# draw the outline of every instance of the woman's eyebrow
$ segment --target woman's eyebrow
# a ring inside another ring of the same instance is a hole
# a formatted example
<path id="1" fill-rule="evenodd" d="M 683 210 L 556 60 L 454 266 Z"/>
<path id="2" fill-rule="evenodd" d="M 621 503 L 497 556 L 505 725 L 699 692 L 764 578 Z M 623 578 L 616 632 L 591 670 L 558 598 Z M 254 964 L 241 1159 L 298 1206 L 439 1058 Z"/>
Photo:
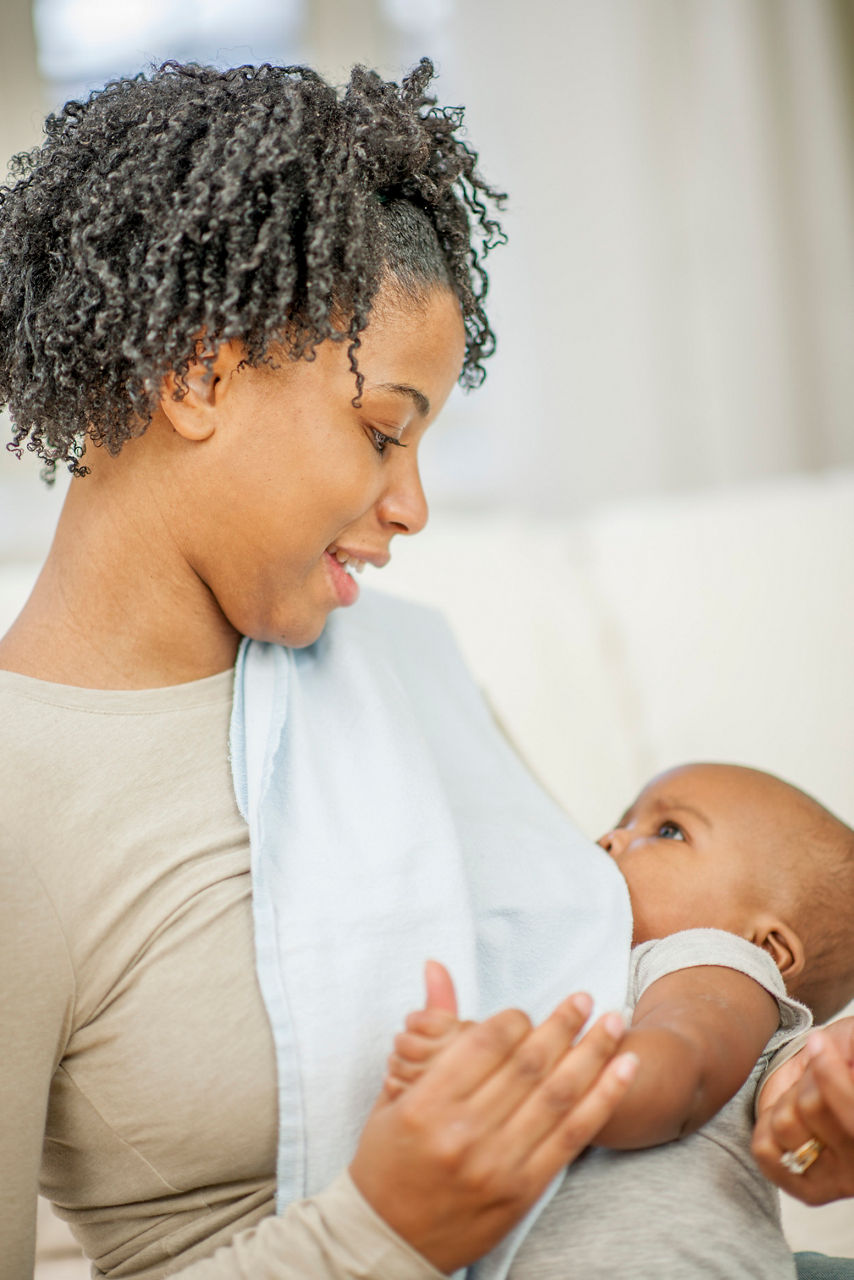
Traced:
<path id="1" fill-rule="evenodd" d="M 368 389 L 373 391 L 388 392 L 409 398 L 414 404 L 419 414 L 424 417 L 428 416 L 430 409 L 430 401 L 424 393 L 411 385 L 394 383 L 376 384 Z"/>

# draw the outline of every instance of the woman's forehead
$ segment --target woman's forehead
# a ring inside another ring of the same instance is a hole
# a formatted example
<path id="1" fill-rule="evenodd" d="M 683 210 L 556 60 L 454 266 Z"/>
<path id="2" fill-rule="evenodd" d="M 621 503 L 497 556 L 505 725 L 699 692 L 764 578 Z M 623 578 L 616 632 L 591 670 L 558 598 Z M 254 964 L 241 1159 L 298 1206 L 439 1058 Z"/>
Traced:
<path id="1" fill-rule="evenodd" d="M 365 375 L 365 391 L 380 390 L 409 397 L 416 411 L 423 416 L 430 412 L 432 398 L 430 383 L 434 380 L 455 382 L 460 375 L 465 349 L 465 329 L 458 301 L 448 289 L 436 288 L 427 296 L 424 306 L 407 305 L 404 301 L 377 311 L 364 331 L 357 355 L 360 371 Z"/>

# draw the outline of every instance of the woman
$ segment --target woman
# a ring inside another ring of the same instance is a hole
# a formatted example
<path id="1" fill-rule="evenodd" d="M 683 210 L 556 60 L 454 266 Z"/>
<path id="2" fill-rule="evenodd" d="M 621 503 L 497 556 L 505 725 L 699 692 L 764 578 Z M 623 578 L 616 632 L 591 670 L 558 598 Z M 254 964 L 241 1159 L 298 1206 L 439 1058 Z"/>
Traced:
<path id="1" fill-rule="evenodd" d="M 350 1168 L 318 1195 L 272 1218 L 276 1137 L 276 1064 L 254 972 L 247 830 L 236 807 L 226 754 L 234 661 L 241 635 L 303 647 L 319 636 L 331 610 L 355 601 L 354 562 L 386 563 L 394 535 L 418 533 L 427 518 L 416 447 L 455 383 L 477 384 L 492 346 L 482 256 L 500 234 L 487 209 L 496 196 L 477 175 L 474 155 L 457 136 L 458 114 L 434 109 L 426 62 L 399 87 L 357 70 L 343 99 L 309 71 L 266 68 L 222 72 L 168 64 L 148 80 L 121 81 L 50 119 L 43 150 L 23 159 L 0 207 L 0 395 L 15 417 L 14 445 L 75 473 L 50 554 L 26 607 L 0 645 L 0 694 L 6 759 L 17 761 L 14 801 L 4 807 L 0 909 L 3 1181 L 0 1276 L 30 1276 L 36 1183 L 68 1217 L 98 1273 L 140 1276 L 433 1276 L 474 1260 L 502 1237 L 602 1123 L 626 1086 L 614 1035 L 602 1024 L 571 1048 L 590 1004 L 568 1000 L 537 1029 L 511 1009 L 470 1032 L 451 1071 L 412 1105 L 383 1106 L 369 1117 Z"/>
<path id="2" fill-rule="evenodd" d="M 386 562 L 394 535 L 418 533 L 427 518 L 415 452 L 457 378 L 474 385 L 492 348 L 482 257 L 499 233 L 487 210 L 495 195 L 476 174 L 474 156 L 457 137 L 458 116 L 433 109 L 426 63 L 399 88 L 357 71 L 342 101 L 311 72 L 264 68 L 221 73 L 169 65 L 149 80 L 122 81 L 50 121 L 44 150 L 25 160 L 0 209 L 0 396 L 14 411 L 15 443 L 76 472 L 49 557 L 29 602 L 0 646 L 3 741 L 15 769 L 15 795 L 4 811 L 2 913 L 2 1277 L 30 1275 L 36 1181 L 65 1213 L 100 1273 L 136 1276 L 435 1276 L 475 1259 L 500 1240 L 608 1116 L 630 1076 L 605 1023 L 571 1048 L 589 1005 L 570 998 L 538 1029 L 510 1010 L 471 1030 L 417 1100 L 377 1108 L 366 1123 L 351 1166 L 320 1193 L 272 1218 L 277 1093 L 272 1044 L 254 973 L 247 831 L 235 805 L 226 752 L 234 660 L 241 635 L 303 647 L 318 638 L 331 610 L 354 603 L 357 589 L 346 565 Z"/>

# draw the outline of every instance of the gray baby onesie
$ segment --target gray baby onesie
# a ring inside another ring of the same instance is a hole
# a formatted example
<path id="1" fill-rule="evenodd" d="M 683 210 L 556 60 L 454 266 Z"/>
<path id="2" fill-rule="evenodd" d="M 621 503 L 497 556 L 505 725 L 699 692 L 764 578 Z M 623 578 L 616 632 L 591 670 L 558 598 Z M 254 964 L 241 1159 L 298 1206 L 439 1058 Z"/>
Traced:
<path id="1" fill-rule="evenodd" d="M 739 937 L 716 930 L 691 930 L 636 947 L 632 953 L 627 1003 L 632 1009 L 648 985 L 670 972 L 698 965 L 721 965 L 747 973 L 778 999 L 781 1023 L 744 1085 L 716 1116 L 694 1134 L 661 1146 L 628 1153 L 591 1148 L 568 1170 L 558 1190 L 520 1246 L 507 1280 L 594 1280 L 598 1277 L 629 1277 L 647 1280 L 795 1280 L 795 1265 L 781 1230 L 777 1190 L 763 1178 L 750 1153 L 755 1093 L 772 1054 L 811 1024 L 810 1012 L 786 995 L 778 970 L 766 952 Z"/>

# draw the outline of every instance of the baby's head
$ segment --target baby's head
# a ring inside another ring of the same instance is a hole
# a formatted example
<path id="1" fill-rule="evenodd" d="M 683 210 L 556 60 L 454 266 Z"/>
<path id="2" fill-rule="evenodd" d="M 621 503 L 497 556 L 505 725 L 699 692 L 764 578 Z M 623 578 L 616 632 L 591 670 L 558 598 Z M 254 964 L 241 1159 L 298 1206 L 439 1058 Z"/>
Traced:
<path id="1" fill-rule="evenodd" d="M 789 993 L 809 1005 L 818 1021 L 826 1020 L 854 996 L 854 832 L 811 797 L 773 776 L 751 769 L 721 764 L 695 764 L 668 770 L 646 786 L 612 831 L 598 841 L 616 861 L 628 884 L 633 909 L 635 944 L 698 926 L 720 928 L 751 940 L 768 951 L 778 965 Z"/>

